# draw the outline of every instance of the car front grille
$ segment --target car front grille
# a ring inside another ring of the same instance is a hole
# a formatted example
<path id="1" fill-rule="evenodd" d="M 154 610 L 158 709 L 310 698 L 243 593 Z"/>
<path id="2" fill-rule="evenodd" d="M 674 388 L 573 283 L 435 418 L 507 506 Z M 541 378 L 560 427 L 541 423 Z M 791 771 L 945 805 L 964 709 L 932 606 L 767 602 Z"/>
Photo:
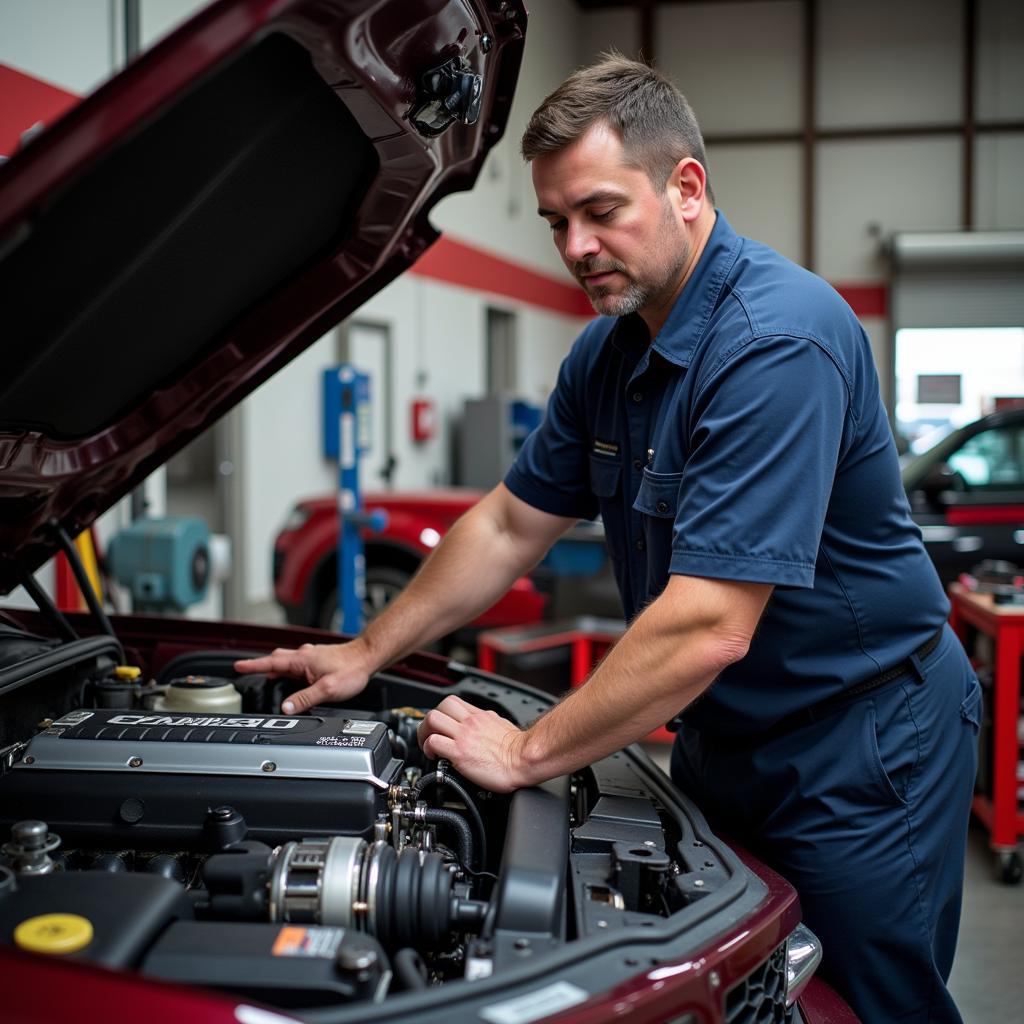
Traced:
<path id="1" fill-rule="evenodd" d="M 789 1024 L 793 1019 L 792 1012 L 786 1008 L 786 946 L 784 942 L 762 963 L 726 993 L 725 1024 Z"/>

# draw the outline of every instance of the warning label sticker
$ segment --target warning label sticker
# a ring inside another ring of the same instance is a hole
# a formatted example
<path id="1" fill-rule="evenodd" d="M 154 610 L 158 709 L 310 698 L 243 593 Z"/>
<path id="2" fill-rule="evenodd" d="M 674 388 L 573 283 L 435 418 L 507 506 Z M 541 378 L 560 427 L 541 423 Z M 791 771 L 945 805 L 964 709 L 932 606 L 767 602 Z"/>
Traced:
<path id="1" fill-rule="evenodd" d="M 349 720 L 343 729 L 343 733 L 361 735 L 369 735 L 376 729 L 378 722 L 369 720 Z"/>
<path id="2" fill-rule="evenodd" d="M 590 997 L 586 991 L 570 983 L 562 981 L 544 987 L 521 997 L 484 1007 L 479 1012 L 479 1016 L 492 1024 L 525 1024 L 556 1013 L 586 1001 Z"/>
<path id="3" fill-rule="evenodd" d="M 322 927 L 307 927 L 285 926 L 279 931 L 272 948 L 272 955 L 277 956 L 331 958 L 335 956 L 344 936 L 345 930 L 340 928 Z"/>
<path id="4" fill-rule="evenodd" d="M 77 710 L 69 712 L 53 723 L 56 726 L 71 726 L 78 725 L 90 718 L 95 714 L 90 711 Z"/>

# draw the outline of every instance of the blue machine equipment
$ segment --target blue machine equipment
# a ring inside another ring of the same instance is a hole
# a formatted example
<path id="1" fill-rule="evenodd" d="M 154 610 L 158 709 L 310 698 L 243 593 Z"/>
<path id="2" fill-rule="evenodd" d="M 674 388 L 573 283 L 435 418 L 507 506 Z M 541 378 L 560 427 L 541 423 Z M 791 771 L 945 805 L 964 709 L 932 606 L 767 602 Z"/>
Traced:
<path id="1" fill-rule="evenodd" d="M 203 599 L 206 595 L 210 579 L 210 533 L 205 521 L 194 517 L 141 518 L 120 531 L 108 544 L 108 562 L 115 579 L 131 591 L 134 610 L 146 612 L 180 612 Z"/>
<path id="2" fill-rule="evenodd" d="M 339 513 L 338 576 L 338 599 L 341 616 L 341 632 L 354 635 L 363 627 L 363 605 L 365 598 L 365 560 L 362 536 L 364 529 L 379 532 L 386 528 L 388 515 L 382 510 L 365 513 L 359 482 L 359 460 L 371 449 L 370 412 L 370 384 L 368 375 L 346 364 L 323 371 L 324 411 L 324 455 L 337 458 L 339 475 L 338 509 Z"/>

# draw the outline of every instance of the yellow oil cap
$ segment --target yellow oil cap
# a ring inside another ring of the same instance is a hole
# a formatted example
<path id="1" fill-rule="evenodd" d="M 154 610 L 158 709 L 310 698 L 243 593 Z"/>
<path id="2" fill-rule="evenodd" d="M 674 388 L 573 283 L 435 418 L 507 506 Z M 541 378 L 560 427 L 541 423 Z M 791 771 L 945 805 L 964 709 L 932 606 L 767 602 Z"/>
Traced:
<path id="1" fill-rule="evenodd" d="M 19 924 L 14 931 L 14 940 L 16 945 L 25 950 L 42 954 L 61 955 L 77 952 L 85 947 L 92 941 L 94 933 L 92 923 L 87 919 L 76 914 L 52 913 L 29 918 Z"/>
<path id="2" fill-rule="evenodd" d="M 115 667 L 114 672 L 115 678 L 121 681 L 126 681 L 130 682 L 139 678 L 142 673 L 140 668 L 136 666 L 126 665 L 120 665 Z"/>

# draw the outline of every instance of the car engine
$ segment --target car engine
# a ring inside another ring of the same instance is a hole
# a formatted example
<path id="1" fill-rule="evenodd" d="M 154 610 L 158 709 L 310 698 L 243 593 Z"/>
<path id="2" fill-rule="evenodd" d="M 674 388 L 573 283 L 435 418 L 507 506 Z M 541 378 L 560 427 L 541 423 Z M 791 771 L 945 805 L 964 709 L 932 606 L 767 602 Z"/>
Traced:
<path id="1" fill-rule="evenodd" d="M 194 674 L 147 686 L 113 676 L 89 686 L 96 707 L 74 709 L 46 721 L 12 758 L 2 784 L 2 818 L 9 831 L 0 891 L 0 928 L 15 927 L 51 904 L 90 924 L 99 941 L 90 942 L 90 958 L 111 967 L 137 967 L 146 975 L 230 989 L 280 1005 L 305 1006 L 374 996 L 383 986 L 427 984 L 427 964 L 416 950 L 429 951 L 429 969 L 436 976 L 451 973 L 459 944 L 482 930 L 491 880 L 484 873 L 487 855 L 484 822 L 466 786 L 441 765 L 426 772 L 414 736 L 422 712 L 412 708 L 372 712 L 327 708 L 297 718 L 256 711 L 276 696 L 276 684 L 257 676 L 243 681 L 241 690 L 230 680 Z M 232 695 L 237 708 L 229 712 L 208 710 L 212 693 Z"/>
<path id="2" fill-rule="evenodd" d="M 276 713 L 297 682 L 260 676 L 236 676 L 228 668 L 240 651 L 195 651 L 172 657 L 154 674 L 126 664 L 120 644 L 109 637 L 78 639 L 60 645 L 0 626 L 0 940 L 29 951 L 64 955 L 158 979 L 211 988 L 298 1013 L 377 1002 L 460 980 L 476 982 L 516 972 L 575 945 L 662 924 L 683 935 L 675 920 L 745 891 L 763 895 L 727 851 L 656 794 L 631 759 L 617 754 L 582 774 L 509 795 L 492 795 L 457 775 L 446 762 L 426 763 L 416 741 L 416 726 L 440 697 L 437 684 L 382 672 L 349 707 L 320 706 L 300 717 Z M 524 725 L 548 706 L 546 695 L 455 666 L 451 691 Z"/>

